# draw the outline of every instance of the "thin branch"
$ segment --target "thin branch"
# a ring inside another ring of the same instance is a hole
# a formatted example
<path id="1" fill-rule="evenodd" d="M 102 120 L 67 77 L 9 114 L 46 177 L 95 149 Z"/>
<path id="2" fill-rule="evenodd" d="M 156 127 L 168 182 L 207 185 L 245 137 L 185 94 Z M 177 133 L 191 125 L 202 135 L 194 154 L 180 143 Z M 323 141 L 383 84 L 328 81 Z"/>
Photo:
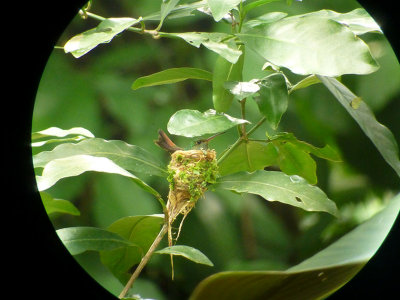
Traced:
<path id="1" fill-rule="evenodd" d="M 142 259 L 141 261 L 134 272 L 122 291 L 119 296 L 119 299 L 122 299 L 126 294 L 131 287 L 138 276 L 151 257 L 157 247 L 166 233 L 168 228 L 168 224 L 167 220 L 164 224 L 155 240 L 153 242 L 146 254 Z"/>

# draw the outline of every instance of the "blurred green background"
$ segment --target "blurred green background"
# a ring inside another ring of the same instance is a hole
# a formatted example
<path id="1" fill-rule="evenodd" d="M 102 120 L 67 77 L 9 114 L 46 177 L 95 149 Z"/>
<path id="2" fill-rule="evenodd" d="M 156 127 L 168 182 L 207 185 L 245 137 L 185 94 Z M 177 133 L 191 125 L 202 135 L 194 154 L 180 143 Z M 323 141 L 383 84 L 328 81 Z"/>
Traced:
<path id="1" fill-rule="evenodd" d="M 278 130 L 292 132 L 300 139 L 321 147 L 327 143 L 340 149 L 344 162 L 330 163 L 317 159 L 319 186 L 336 202 L 341 212 L 339 220 L 323 213 L 312 213 L 249 195 L 240 196 L 229 192 L 207 192 L 185 221 L 179 242 L 199 249 L 213 261 L 215 267 L 211 268 L 175 258 L 175 281 L 171 282 L 168 256 L 155 256 L 135 285 L 135 291 L 145 297 L 161 299 L 185 299 L 197 283 L 208 275 L 222 270 L 281 270 L 297 263 L 315 253 L 381 209 L 389 198 L 399 191 L 399 180 L 368 139 L 340 105 L 321 84 L 291 94 L 288 110 Z M 198 50 L 181 40 L 155 39 L 130 32 L 126 32 L 114 38 L 111 43 L 99 46 L 78 60 L 58 49 L 54 50 L 48 61 L 38 89 L 33 118 L 32 131 L 38 131 L 53 126 L 62 128 L 83 127 L 89 130 L 97 137 L 122 140 L 149 150 L 167 164 L 170 156 L 152 143 L 160 127 L 165 131 L 168 120 L 175 111 L 185 108 L 204 111 L 212 107 L 210 82 L 192 80 L 170 85 L 131 90 L 130 86 L 136 78 L 173 67 L 196 67 L 212 71 L 216 54 L 202 47 Z M 88 173 L 78 177 L 64 179 L 49 190 L 53 197 L 70 200 L 79 208 L 82 216 L 52 215 L 51 219 L 56 229 L 72 226 L 94 226 L 105 228 L 118 219 L 126 216 L 161 213 L 161 208 L 155 199 L 123 176 L 96 173 Z M 362 36 L 381 66 L 379 72 L 363 76 L 347 75 L 342 78 L 343 82 L 372 108 L 379 121 L 391 129 L 397 141 L 400 141 L 400 66 L 386 39 L 381 35 L 370 33 Z M 161 1 L 95 0 L 90 11 L 104 17 L 135 17 L 148 15 L 159 10 Z M 282 11 L 292 15 L 323 9 L 329 9 L 345 13 L 360 6 L 356 1 L 340 0 L 311 1 L 305 0 L 288 6 L 284 1 L 274 2 L 254 11 L 250 17 L 273 11 Z M 217 24 L 203 13 L 192 17 L 167 20 L 162 29 L 167 32 L 208 31 L 230 32 L 229 24 Z M 92 276 L 113 293 L 119 293 L 123 286 L 100 264 L 97 253 L 88 252 L 75 258 Z M 98 21 L 91 19 L 84 20 L 77 16 L 68 26 L 60 37 L 57 46 L 63 46 L 69 38 L 97 25 Z M 246 49 L 244 80 L 249 80 L 261 74 L 262 59 Z M 237 131 L 231 130 L 211 143 L 219 153 L 236 140 Z M 156 189 L 166 198 L 168 187 L 166 180 L 150 177 L 142 179 Z M 248 100 L 248 119 L 254 123 L 259 119 L 256 103 Z M 177 145 L 188 146 L 190 139 L 172 136 Z M 239 106 L 236 102 L 227 114 L 240 118 Z M 255 137 L 263 138 L 267 129 L 266 125 L 259 129 Z M 293 84 L 301 77 L 288 73 Z M 158 24 L 146 23 L 148 29 Z"/>

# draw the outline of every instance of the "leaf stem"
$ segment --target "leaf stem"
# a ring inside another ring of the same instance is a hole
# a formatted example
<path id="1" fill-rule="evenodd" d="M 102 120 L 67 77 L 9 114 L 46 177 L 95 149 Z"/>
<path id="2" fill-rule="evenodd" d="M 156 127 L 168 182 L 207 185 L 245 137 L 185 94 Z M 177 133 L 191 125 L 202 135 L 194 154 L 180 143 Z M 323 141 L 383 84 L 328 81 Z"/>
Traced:
<path id="1" fill-rule="evenodd" d="M 151 257 L 157 247 L 166 233 L 168 228 L 168 224 L 167 219 L 164 220 L 166 220 L 163 225 L 163 226 L 147 252 L 137 267 L 127 283 L 122 291 L 118 297 L 121 299 L 123 298 L 131 287 L 138 276 Z"/>
<path id="2" fill-rule="evenodd" d="M 218 160 L 218 164 L 221 164 L 232 151 L 236 148 L 244 141 L 243 137 L 241 137 L 222 155 Z M 248 131 L 246 135 L 246 139 L 258 128 L 266 121 L 266 117 L 263 117 L 257 124 Z"/>

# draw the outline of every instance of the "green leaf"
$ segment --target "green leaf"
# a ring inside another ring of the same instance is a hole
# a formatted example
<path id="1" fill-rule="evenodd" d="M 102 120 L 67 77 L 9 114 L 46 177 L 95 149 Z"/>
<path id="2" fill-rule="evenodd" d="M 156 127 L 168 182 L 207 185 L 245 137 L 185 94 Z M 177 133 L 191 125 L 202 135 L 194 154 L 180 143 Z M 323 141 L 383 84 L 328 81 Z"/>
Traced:
<path id="1" fill-rule="evenodd" d="M 75 144 L 71 143 L 59 145 L 51 151 L 43 151 L 32 157 L 35 168 L 43 167 L 48 163 L 53 160 L 82 154 L 99 157 L 105 157 L 111 160 L 116 164 L 125 169 L 136 173 L 136 172 L 163 177 L 167 177 L 167 172 L 160 162 L 149 152 L 137 146 L 128 144 L 122 141 L 116 140 L 112 140 L 108 141 L 100 138 L 92 138 Z"/>
<path id="2" fill-rule="evenodd" d="M 310 153 L 320 158 L 336 162 L 340 162 L 342 161 L 340 156 L 331 146 L 327 145 L 322 148 L 319 148 L 303 141 L 299 140 L 295 137 L 293 133 L 289 133 L 281 132 L 269 138 L 275 144 L 291 143 L 300 149 L 308 153 Z"/>
<path id="3" fill-rule="evenodd" d="M 218 165 L 220 174 L 222 176 L 243 171 L 252 172 L 256 170 L 261 170 L 268 166 L 272 165 L 277 164 L 277 158 L 278 154 L 275 148 L 272 143 L 268 143 L 250 140 L 246 142 L 244 141 L 236 148 Z"/>
<path id="4" fill-rule="evenodd" d="M 137 247 L 134 243 L 128 241 L 116 234 L 106 230 L 94 227 L 70 227 L 66 228 L 60 229 L 56 231 L 59 237 L 65 246 L 72 255 L 76 255 L 90 250 L 97 251 L 109 250 L 124 247 Z"/>
<path id="5" fill-rule="evenodd" d="M 354 34 L 359 35 L 369 32 L 373 32 L 382 33 L 382 31 L 379 26 L 374 20 L 367 12 L 364 8 L 358 8 L 346 13 L 341 14 L 331 10 L 322 10 L 314 12 L 309 13 L 302 16 L 315 16 L 322 17 L 333 20 L 337 22 L 347 26 Z"/>
<path id="6" fill-rule="evenodd" d="M 309 184 L 302 178 L 296 175 L 289 176 L 281 172 L 269 171 L 263 171 L 259 170 L 252 173 L 243 172 L 230 175 L 219 178 L 216 185 L 213 187 L 228 190 L 230 190 L 241 193 L 250 193 L 259 195 L 269 201 L 276 201 L 298 207 L 308 211 L 323 211 L 331 214 L 337 216 L 337 209 L 335 203 L 327 197 L 325 193 L 317 187 Z"/>
<path id="7" fill-rule="evenodd" d="M 360 127 L 376 147 L 386 161 L 396 172 L 400 178 L 400 165 L 398 145 L 391 131 L 386 127 L 377 121 L 373 113 L 365 102 L 361 101 L 357 109 L 353 108 L 352 105 L 353 101 L 358 98 L 355 94 L 351 92 L 348 88 L 336 79 L 322 76 L 317 76 L 353 118 L 358 123 Z"/>
<path id="8" fill-rule="evenodd" d="M 80 215 L 80 211 L 69 201 L 61 199 L 55 199 L 49 194 L 41 191 L 40 195 L 47 214 L 49 215 L 53 213 L 63 213 L 78 216 Z"/>
<path id="9" fill-rule="evenodd" d="M 82 136 L 92 138 L 94 138 L 94 135 L 88 130 L 84 128 L 80 127 L 75 127 L 68 130 L 64 130 L 57 127 L 51 127 L 44 130 L 32 133 L 31 139 L 34 140 L 50 137 L 64 137 L 69 135 L 78 136 Z"/>
<path id="10" fill-rule="evenodd" d="M 343 74 L 368 74 L 378 70 L 378 64 L 372 56 L 367 45 L 350 30 L 346 26 L 326 18 L 315 16 L 306 16 L 300 15 L 282 19 L 273 23 L 259 26 L 237 35 L 246 45 L 268 61 L 276 65 L 290 69 L 294 73 L 303 75 L 316 74 L 327 76 L 339 76 Z"/>
<path id="11" fill-rule="evenodd" d="M 241 0 L 223 0 L 225 1 L 217 0 L 207 0 L 209 7 L 216 22 L 220 21 L 223 17 L 227 14 L 241 2 Z"/>
<path id="12" fill-rule="evenodd" d="M 244 47 L 240 46 L 243 53 L 239 60 L 234 64 L 226 60 L 222 56 L 218 56 L 214 67 L 212 83 L 212 98 L 214 107 L 217 112 L 226 112 L 230 107 L 233 100 L 233 95 L 228 91 L 227 91 L 225 86 L 226 82 L 235 81 L 242 81 L 242 73 L 244 61 Z"/>
<path id="13" fill-rule="evenodd" d="M 115 36 L 133 25 L 139 23 L 142 19 L 126 18 L 110 18 L 104 20 L 96 27 L 75 36 L 69 40 L 67 42 L 64 46 L 65 53 L 71 53 L 75 58 L 79 58 L 97 46 L 102 43 L 109 43 Z"/>
<path id="14" fill-rule="evenodd" d="M 309 154 L 301 149 L 295 145 L 290 143 L 283 143 L 278 146 L 278 163 L 281 170 L 288 175 L 298 175 L 302 177 L 307 180 L 311 184 L 317 184 L 316 168 L 316 164 Z"/>
<path id="15" fill-rule="evenodd" d="M 390 201 L 386 208 L 320 252 L 299 264 L 285 271 L 229 272 L 218 273 L 204 279 L 193 291 L 190 300 L 206 299 L 211 300 L 245 299 L 249 300 L 264 299 L 274 300 L 281 299 L 299 299 L 300 294 L 302 299 L 324 299 L 348 282 L 366 263 L 374 254 L 382 243 L 393 224 L 400 209 L 400 194 Z"/>
<path id="16" fill-rule="evenodd" d="M 282 116 L 286 112 L 288 105 L 288 91 L 285 78 L 282 74 L 276 73 L 264 78 L 261 82 L 260 87 L 259 96 L 255 97 L 254 98 L 258 106 L 261 113 L 265 116 L 267 121 L 273 129 L 277 128 Z"/>
<path id="17" fill-rule="evenodd" d="M 223 33 L 214 32 L 210 33 L 204 32 L 187 32 L 183 33 L 169 33 L 168 35 L 172 37 L 177 37 L 181 38 L 193 46 L 198 48 L 202 45 L 212 51 L 218 54 L 228 61 L 234 64 L 238 61 L 239 57 L 242 55 L 242 51 L 238 48 L 236 44 L 233 40 L 234 36 L 229 34 Z"/>
<path id="18" fill-rule="evenodd" d="M 237 119 L 223 113 L 218 113 L 210 109 L 203 113 L 196 110 L 183 109 L 176 112 L 170 119 L 167 125 L 167 129 L 171 134 L 184 136 L 187 137 L 195 137 L 207 134 L 215 134 L 229 129 L 239 124 L 249 123 L 248 121 L 241 119 Z"/>
<path id="19" fill-rule="evenodd" d="M 107 229 L 108 230 L 119 235 L 137 246 L 138 247 L 132 247 L 126 246 L 122 248 L 100 252 L 100 257 L 101 261 L 119 280 L 125 284 L 128 280 L 131 274 L 131 268 L 140 262 L 142 258 L 148 250 L 159 232 L 164 220 L 164 215 L 149 215 L 147 216 L 131 216 L 120 219 L 111 224 Z"/>
<path id="20" fill-rule="evenodd" d="M 206 0 L 202 0 L 200 1 L 194 2 L 192 3 L 179 5 L 175 7 L 169 12 L 168 17 L 170 19 L 183 17 L 192 16 L 192 12 L 198 9 L 205 8 L 207 4 Z M 147 16 L 143 17 L 142 20 L 161 20 L 161 16 L 160 11 L 157 12 Z"/>
<path id="21" fill-rule="evenodd" d="M 245 5 L 243 8 L 244 12 L 244 15 L 246 15 L 249 11 L 262 5 L 264 5 L 272 2 L 279 1 L 281 0 L 257 0 Z M 288 15 L 285 13 L 278 12 L 278 14 L 281 14 Z M 266 16 L 267 15 L 271 13 L 269 13 L 263 16 L 262 17 Z M 272 14 L 276 14 L 274 11 Z"/>
<path id="22" fill-rule="evenodd" d="M 231 94 L 232 94 L 239 100 L 241 100 L 248 97 L 253 95 L 259 91 L 260 89 L 259 85 L 251 81 L 249 82 L 240 82 L 235 81 L 231 82 L 225 82 L 224 87 L 229 90 Z"/>
<path id="23" fill-rule="evenodd" d="M 316 75 L 310 75 L 308 76 L 297 83 L 293 86 L 291 88 L 288 93 L 292 93 L 293 91 L 305 88 L 314 84 L 320 83 L 321 82 Z"/>
<path id="24" fill-rule="evenodd" d="M 213 266 L 213 264 L 202 252 L 195 248 L 183 245 L 177 245 L 173 246 L 167 247 L 166 248 L 159 250 L 153 253 L 161 254 L 176 255 L 182 256 L 194 262 L 199 264 L 203 264 L 209 266 Z"/>
<path id="25" fill-rule="evenodd" d="M 253 19 L 251 19 L 245 22 L 244 25 L 248 27 L 253 27 L 258 26 L 262 24 L 266 24 L 270 23 L 275 22 L 287 16 L 287 13 L 281 12 L 270 12 L 268 13 Z M 258 1 L 254 2 L 253 2 L 245 6 L 245 7 L 251 4 L 258 2 Z M 273 1 L 277 1 L 279 0 L 275 0 Z"/>
<path id="26" fill-rule="evenodd" d="M 46 164 L 44 168 L 41 176 L 36 176 L 37 185 L 40 192 L 51 187 L 61 179 L 68 177 L 77 176 L 88 171 L 93 171 L 117 174 L 131 178 L 139 186 L 146 191 L 152 194 L 159 199 L 161 197 L 158 192 L 138 178 L 124 169 L 115 164 L 114 162 L 104 157 L 97 157 L 86 155 L 75 155 L 67 157 L 53 160 Z"/>
<path id="27" fill-rule="evenodd" d="M 182 68 L 173 68 L 169 69 L 136 79 L 131 88 L 134 90 L 144 87 L 174 83 L 182 81 L 189 79 L 198 79 L 212 81 L 212 73 L 201 69 L 184 67 Z"/>
<path id="28" fill-rule="evenodd" d="M 171 11 L 175 8 L 179 1 L 180 0 L 163 0 L 161 4 L 160 15 L 160 22 L 156 29 L 158 31 L 160 30 L 162 26 L 165 19 Z"/>

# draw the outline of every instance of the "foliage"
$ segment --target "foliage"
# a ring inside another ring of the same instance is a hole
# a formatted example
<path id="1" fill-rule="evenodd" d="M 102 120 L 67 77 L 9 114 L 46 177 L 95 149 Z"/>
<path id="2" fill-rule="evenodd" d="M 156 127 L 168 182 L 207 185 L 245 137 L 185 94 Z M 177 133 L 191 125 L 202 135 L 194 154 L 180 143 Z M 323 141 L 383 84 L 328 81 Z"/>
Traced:
<path id="1" fill-rule="evenodd" d="M 65 69 L 63 75 L 80 97 L 70 97 L 72 110 L 82 116 L 46 121 L 38 116 L 33 124 L 37 131 L 32 134 L 33 158 L 38 185 L 47 213 L 52 216 L 58 235 L 72 255 L 95 251 L 99 253 L 101 262 L 125 287 L 116 286 L 112 292 L 140 298 L 146 294 L 137 282 L 141 296 L 136 296 L 136 284 L 129 291 L 131 278 L 148 263 L 149 270 L 158 270 L 159 282 L 165 277 L 162 257 L 154 254 L 180 256 L 201 265 L 188 265 L 198 271 L 189 279 L 182 275 L 185 266 L 178 260 L 174 267 L 177 281 L 186 282 L 182 291 L 194 299 L 220 299 L 241 293 L 251 300 L 277 290 L 276 297 L 288 297 L 307 280 L 308 299 L 329 295 L 353 277 L 375 252 L 388 232 L 399 209 L 397 196 L 380 213 L 323 250 L 319 251 L 334 241 L 343 203 L 354 197 L 363 200 L 363 195 L 351 194 L 353 189 L 367 189 L 367 183 L 352 173 L 350 163 L 343 158 L 347 148 L 338 145 L 341 133 L 347 131 L 348 116 L 357 123 L 391 168 L 400 176 L 400 163 L 395 135 L 378 121 L 368 103 L 368 92 L 360 96 L 347 86 L 354 74 L 368 76 L 379 74 L 387 63 L 374 55 L 373 42 L 380 41 L 381 29 L 365 11 L 359 7 L 344 13 L 312 6 L 304 12 L 305 3 L 293 3 L 291 7 L 277 0 L 235 1 L 204 0 L 186 3 L 175 0 L 167 0 L 155 5 L 153 0 L 143 6 L 151 9 L 143 11 L 132 9 L 134 17 L 101 17 L 91 11 L 106 11 L 100 1 L 91 2 L 79 12 L 81 16 L 99 22 L 89 29 L 74 25 L 79 34 L 68 32 L 64 38 L 63 52 L 72 54 L 84 68 L 78 72 L 68 65 L 78 64 L 58 52 L 52 56 L 38 92 L 38 100 L 52 95 L 60 104 L 65 102 L 69 92 L 49 88 L 57 78 L 49 75 L 56 69 Z M 151 143 L 158 126 L 164 127 L 179 140 L 226 132 L 212 142 L 218 155 L 216 161 L 200 166 L 184 159 L 179 162 L 192 168 L 178 174 L 188 187 L 190 207 L 171 214 L 171 193 L 176 187 L 176 172 L 167 167 L 167 157 Z M 258 272 L 214 273 L 236 267 L 228 259 L 225 248 L 238 254 L 239 260 L 249 257 L 262 269 Z M 206 201 L 198 201 L 197 225 L 188 221 L 187 226 L 194 234 L 182 234 L 182 241 L 201 248 L 208 256 L 191 246 L 174 245 L 181 231 L 183 220 L 208 188 Z M 340 170 L 352 179 L 344 197 L 333 187 L 335 170 Z M 295 216 L 297 236 L 281 223 L 291 223 L 277 214 L 274 202 L 280 202 L 285 214 Z M 96 194 L 90 212 L 64 199 L 84 198 Z M 243 243 L 242 247 L 232 225 L 233 215 L 241 215 Z M 179 213 L 184 214 L 176 237 L 172 237 L 172 223 Z M 170 247 L 154 251 L 167 231 Z M 331 229 L 328 240 L 320 241 L 308 235 L 322 233 Z M 367 241 L 362 238 L 376 224 L 383 226 Z M 349 115 L 339 114 L 330 121 L 330 115 L 341 105 Z M 94 219 L 84 226 L 75 219 L 79 216 Z M 216 23 L 206 32 L 203 25 L 205 20 Z M 121 181 L 105 177 L 107 173 L 121 175 Z M 152 205 L 154 197 L 161 206 L 163 215 Z M 317 107 L 326 107 L 323 123 Z M 116 122 L 114 126 L 99 121 L 105 117 Z M 85 182 L 92 171 L 103 174 Z M 90 82 L 93 88 L 79 87 L 80 82 Z M 178 54 L 168 51 L 169 47 L 183 53 L 181 60 Z M 252 199 L 265 199 L 252 208 Z M 339 105 L 331 104 L 323 98 L 336 99 Z M 80 185 L 90 188 L 79 196 Z M 253 228 L 258 213 L 261 226 Z M 320 148 L 313 145 L 314 141 L 327 144 Z M 378 215 L 385 216 L 385 222 L 378 223 Z M 119 218 L 111 217 L 115 211 L 121 211 Z M 392 91 L 383 89 L 390 99 Z M 189 25 L 180 33 L 182 23 Z M 66 113 L 58 105 L 60 116 Z M 132 190 L 129 200 L 122 200 Z M 296 241 L 291 250 L 289 240 Z M 69 181 L 75 188 L 68 189 Z M 246 282 L 259 282 L 251 286 Z M 171 63 L 170 56 L 178 61 Z M 203 182 L 193 182 L 194 177 Z M 132 5 L 121 1 L 121 5 Z"/>

